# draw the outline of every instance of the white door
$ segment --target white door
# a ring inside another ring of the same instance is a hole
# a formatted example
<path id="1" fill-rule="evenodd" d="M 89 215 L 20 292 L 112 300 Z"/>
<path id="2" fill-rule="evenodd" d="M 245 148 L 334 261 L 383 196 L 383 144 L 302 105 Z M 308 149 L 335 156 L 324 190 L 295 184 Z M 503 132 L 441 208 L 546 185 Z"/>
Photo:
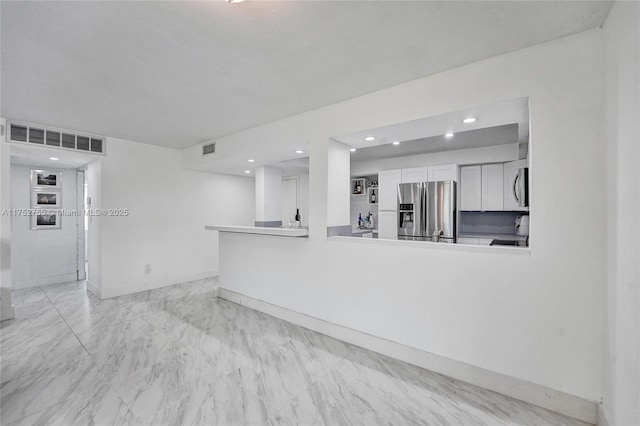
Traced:
<path id="1" fill-rule="evenodd" d="M 432 166 L 428 167 L 428 182 L 445 181 L 451 181 L 449 180 L 457 181 L 457 165 L 453 164 L 452 165 L 448 165 Z"/>
<path id="2" fill-rule="evenodd" d="M 504 210 L 509 211 L 527 211 L 528 207 L 520 207 L 516 198 L 516 180 L 519 169 L 527 167 L 527 160 L 519 160 L 504 164 L 504 184 L 503 188 L 504 204 Z"/>
<path id="3" fill-rule="evenodd" d="M 401 182 L 401 170 L 387 170 L 379 173 L 378 180 L 379 190 L 378 192 L 379 202 L 378 206 L 379 210 L 397 210 L 397 196 L 398 186 Z"/>
<path id="4" fill-rule="evenodd" d="M 402 183 L 406 183 L 427 182 L 428 180 L 428 167 L 420 167 L 417 168 L 402 169 Z"/>
<path id="5" fill-rule="evenodd" d="M 379 220 L 378 227 L 379 232 L 378 237 L 380 239 L 398 239 L 397 216 L 397 211 L 380 211 L 378 219 Z"/>
<path id="6" fill-rule="evenodd" d="M 297 199 L 298 201 L 297 193 L 298 191 L 297 178 L 288 178 L 282 179 L 281 190 L 281 215 L 282 225 L 285 226 L 295 217 L 298 206 Z"/>
<path id="7" fill-rule="evenodd" d="M 482 208 L 482 167 L 478 165 L 479 166 L 466 166 L 460 167 L 460 210 L 465 211 L 480 211 Z"/>
<path id="8" fill-rule="evenodd" d="M 504 201 L 503 190 L 504 186 L 503 179 L 503 164 L 494 164 L 482 165 L 482 211 L 502 211 L 504 206 Z"/>

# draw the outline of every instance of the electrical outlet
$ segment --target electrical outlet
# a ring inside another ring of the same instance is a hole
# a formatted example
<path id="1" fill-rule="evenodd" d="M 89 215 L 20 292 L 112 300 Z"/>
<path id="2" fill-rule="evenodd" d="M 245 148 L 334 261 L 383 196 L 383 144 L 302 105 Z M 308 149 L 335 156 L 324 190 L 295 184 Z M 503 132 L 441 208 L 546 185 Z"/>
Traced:
<path id="1" fill-rule="evenodd" d="M 145 274 L 147 274 L 151 273 L 151 264 L 146 264 L 145 267 Z"/>

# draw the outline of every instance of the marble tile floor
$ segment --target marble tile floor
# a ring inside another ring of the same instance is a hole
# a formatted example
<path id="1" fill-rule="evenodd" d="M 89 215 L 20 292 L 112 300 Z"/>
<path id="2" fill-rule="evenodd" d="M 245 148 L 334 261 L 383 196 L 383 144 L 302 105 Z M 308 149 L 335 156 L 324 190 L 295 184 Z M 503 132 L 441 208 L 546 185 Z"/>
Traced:
<path id="1" fill-rule="evenodd" d="M 352 425 L 585 425 L 578 421 L 345 343 L 215 297 L 216 280 L 204 280 L 101 301 L 87 291 L 84 281 L 13 291 L 17 319 L 0 323 L 1 425 L 12 425 Z"/>

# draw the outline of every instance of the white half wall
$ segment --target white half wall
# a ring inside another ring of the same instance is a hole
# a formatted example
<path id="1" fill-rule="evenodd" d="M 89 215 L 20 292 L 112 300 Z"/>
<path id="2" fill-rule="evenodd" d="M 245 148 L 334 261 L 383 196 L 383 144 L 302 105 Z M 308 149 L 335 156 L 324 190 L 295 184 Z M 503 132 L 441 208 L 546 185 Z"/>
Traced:
<path id="1" fill-rule="evenodd" d="M 77 243 L 78 225 L 84 218 L 77 216 L 58 217 L 61 222 L 61 229 L 37 230 L 31 230 L 31 217 L 22 215 L 12 216 L 11 226 L 12 275 L 15 289 L 73 281 L 77 279 L 78 261 Z M 11 165 L 11 203 L 12 209 L 31 209 L 31 192 L 30 169 L 43 169 L 43 167 L 35 166 Z M 77 171 L 73 169 L 59 169 L 50 167 L 45 170 L 57 171 L 61 173 L 61 185 L 59 189 L 61 197 L 61 208 L 68 211 L 74 211 L 78 208 L 77 199 L 76 176 Z"/>
<path id="2" fill-rule="evenodd" d="M 607 153 L 608 209 L 607 226 L 608 269 L 607 286 L 607 325 L 604 367 L 604 389 L 603 404 L 605 417 L 610 425 L 640 425 L 640 215 L 640 4 L 636 2 L 615 2 L 604 25 L 605 62 L 605 104 Z"/>
<path id="3" fill-rule="evenodd" d="M 251 268 L 229 269 L 241 262 L 223 251 L 220 287 L 326 321 L 452 359 L 597 402 L 602 396 L 606 241 L 604 225 L 606 221 L 605 203 L 593 202 L 605 199 L 603 121 L 603 31 L 597 30 L 496 57 L 234 134 L 216 141 L 232 156 L 277 144 L 292 147 L 304 140 L 310 147 L 310 238 L 305 242 L 251 237 L 241 257 L 253 259 Z M 334 170 L 328 160 L 329 137 L 493 103 L 529 96 L 531 135 L 531 178 L 532 232 L 530 256 L 515 256 L 501 252 L 476 253 L 467 251 L 386 244 L 376 240 L 326 238 L 326 226 L 334 222 L 326 204 L 343 202 L 339 195 L 335 200 L 327 185 Z M 564 182 L 573 182 L 570 192 L 561 189 Z"/>
<path id="4" fill-rule="evenodd" d="M 218 233 L 204 230 L 204 225 L 239 225 L 254 226 L 254 178 L 223 175 L 183 169 L 181 151 L 107 137 L 107 154 L 101 161 L 99 173 L 101 178 L 101 193 L 100 208 L 105 209 L 129 209 L 129 216 L 107 216 L 100 218 L 100 246 L 101 268 L 99 281 L 100 297 L 105 298 L 218 275 Z M 150 265 L 151 273 L 145 273 L 145 265 Z M 96 255 L 89 245 L 91 260 Z M 95 265 L 89 263 L 90 275 Z M 89 177 L 91 186 L 91 167 Z"/>

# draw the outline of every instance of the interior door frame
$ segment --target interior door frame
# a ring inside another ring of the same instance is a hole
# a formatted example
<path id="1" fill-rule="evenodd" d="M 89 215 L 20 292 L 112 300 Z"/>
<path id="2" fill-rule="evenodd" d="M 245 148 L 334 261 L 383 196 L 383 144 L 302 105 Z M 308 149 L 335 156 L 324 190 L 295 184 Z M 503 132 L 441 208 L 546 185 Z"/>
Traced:
<path id="1" fill-rule="evenodd" d="M 77 279 L 78 281 L 85 280 L 87 277 L 85 265 L 86 265 L 85 248 L 85 231 L 84 227 L 85 211 L 85 192 L 84 188 L 85 180 L 85 174 L 83 170 L 76 170 L 76 211 L 79 213 L 76 217 L 76 259 Z"/>

